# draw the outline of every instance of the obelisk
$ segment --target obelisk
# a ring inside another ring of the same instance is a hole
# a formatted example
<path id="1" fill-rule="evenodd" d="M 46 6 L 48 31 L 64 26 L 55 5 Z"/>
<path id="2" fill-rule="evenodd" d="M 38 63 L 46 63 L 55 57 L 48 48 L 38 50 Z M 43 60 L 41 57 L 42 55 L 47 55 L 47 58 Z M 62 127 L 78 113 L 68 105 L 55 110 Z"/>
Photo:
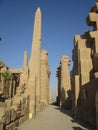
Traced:
<path id="1" fill-rule="evenodd" d="M 34 29 L 33 35 L 32 46 L 31 56 L 30 63 L 30 72 L 29 83 L 30 103 L 30 112 L 29 114 L 30 118 L 34 117 L 39 108 L 40 100 L 40 64 L 41 48 L 41 13 L 40 8 L 38 8 L 35 14 Z"/>

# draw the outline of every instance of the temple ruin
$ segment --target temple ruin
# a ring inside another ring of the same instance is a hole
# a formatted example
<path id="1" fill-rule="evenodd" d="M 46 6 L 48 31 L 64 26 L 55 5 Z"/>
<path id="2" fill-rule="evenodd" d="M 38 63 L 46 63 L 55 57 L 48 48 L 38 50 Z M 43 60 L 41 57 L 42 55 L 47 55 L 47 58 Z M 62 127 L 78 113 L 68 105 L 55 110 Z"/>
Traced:
<path id="1" fill-rule="evenodd" d="M 96 2 L 91 9 L 91 10 L 86 19 L 88 25 L 93 27 L 93 29 L 94 30 L 85 32 L 83 35 L 76 35 L 74 38 L 74 45 L 72 59 L 73 57 L 73 68 L 71 72 L 71 80 L 73 96 L 72 98 L 73 106 L 73 111 L 75 118 L 80 118 L 94 126 L 95 126 L 95 122 L 98 122 L 98 113 L 97 115 L 98 110 L 95 98 L 96 94 L 98 90 L 98 44 L 97 46 L 98 38 L 98 2 Z"/>
<path id="2" fill-rule="evenodd" d="M 19 69 L 11 69 L 8 67 L 2 62 L 0 62 L 0 130 L 12 130 L 17 129 L 19 125 L 29 118 L 34 118 L 38 112 L 42 110 L 48 105 L 49 105 L 50 99 L 50 90 L 49 86 L 50 76 L 50 71 L 48 61 L 48 52 L 44 50 L 41 50 L 41 13 L 40 8 L 38 8 L 35 14 L 34 30 L 33 35 L 32 47 L 31 54 L 30 62 L 28 65 L 28 54 L 25 50 L 24 55 L 23 68 Z"/>
<path id="3" fill-rule="evenodd" d="M 35 14 L 34 29 L 33 36 L 31 53 L 30 62 L 28 62 L 28 53 L 26 50 L 24 53 L 23 68 L 18 69 L 14 69 L 10 68 L 1 61 L 0 62 L 0 130 L 13 130 L 18 129 L 19 125 L 29 118 L 35 118 L 36 114 L 41 111 L 47 106 L 49 105 L 51 92 L 49 87 L 50 79 L 50 70 L 48 60 L 48 52 L 45 50 L 41 50 L 41 27 L 42 17 L 40 8 L 38 8 Z M 74 35 L 74 46 L 72 52 L 73 68 L 69 74 L 68 67 L 70 63 L 70 60 L 68 56 L 61 56 L 59 67 L 57 69 L 56 75 L 58 79 L 57 98 L 57 105 L 66 109 L 72 109 L 73 114 L 74 118 L 83 120 L 98 129 L 98 44 L 98 1 L 92 6 L 92 7 L 86 19 L 87 24 L 93 28 L 92 30 L 84 32 L 84 34 L 80 35 Z"/>
<path id="4" fill-rule="evenodd" d="M 73 114 L 75 118 L 84 120 L 86 122 L 95 127 L 97 126 L 97 130 L 98 128 L 98 44 L 97 46 L 98 38 L 98 1 L 96 1 L 96 2 L 91 9 L 86 19 L 86 21 L 88 25 L 93 27 L 92 31 L 87 31 L 82 35 L 75 35 L 74 40 L 74 46 L 72 52 L 73 67 L 70 73 L 70 81 L 69 78 L 68 69 L 69 61 L 68 57 L 64 56 L 62 56 L 59 67 L 58 67 L 57 71 L 58 85 L 57 104 L 62 107 L 63 105 L 65 109 L 68 108 L 69 104 L 67 102 L 66 104 L 66 99 L 68 96 L 68 91 L 69 93 L 69 100 L 71 104 L 70 107 L 72 107 Z"/>

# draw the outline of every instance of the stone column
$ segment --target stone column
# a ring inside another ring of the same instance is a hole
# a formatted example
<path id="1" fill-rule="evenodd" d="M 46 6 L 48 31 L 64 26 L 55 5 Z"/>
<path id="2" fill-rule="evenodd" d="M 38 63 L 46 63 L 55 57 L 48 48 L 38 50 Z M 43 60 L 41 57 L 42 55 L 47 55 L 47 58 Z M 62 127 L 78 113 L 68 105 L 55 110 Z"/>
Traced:
<path id="1" fill-rule="evenodd" d="M 78 112 L 78 108 L 77 104 L 79 96 L 80 88 L 79 79 L 79 75 L 75 75 L 75 91 L 74 89 L 75 94 L 74 97 L 75 95 L 74 99 L 75 97 L 74 102 L 74 115 L 76 119 L 78 115 L 77 116 Z"/>
<path id="2" fill-rule="evenodd" d="M 68 69 L 69 64 L 70 60 L 69 60 L 68 56 L 63 56 L 61 57 L 60 66 L 59 65 L 57 73 L 58 81 L 58 92 L 57 103 L 59 106 L 63 106 L 65 104 L 65 100 L 69 97 L 68 92 L 71 88 L 70 81 L 70 79 Z"/>
<path id="3" fill-rule="evenodd" d="M 12 87 L 13 85 L 12 90 L 12 98 L 15 96 L 16 92 L 16 81 L 14 79 L 12 82 Z"/>
<path id="4" fill-rule="evenodd" d="M 61 103 L 59 102 L 61 102 L 60 98 L 61 100 L 61 65 L 57 68 L 57 72 L 56 75 L 58 79 L 58 90 L 57 103 L 58 106 L 62 106 L 60 105 Z"/>
<path id="5" fill-rule="evenodd" d="M 61 61 L 61 99 L 62 103 L 64 103 L 66 98 L 68 97 L 68 91 L 70 88 L 70 78 L 68 73 L 69 59 L 67 56 L 62 56 Z"/>
<path id="6" fill-rule="evenodd" d="M 9 86 L 9 98 L 12 98 L 12 79 L 10 79 Z"/>
<path id="7" fill-rule="evenodd" d="M 48 62 L 48 57 L 47 59 L 48 52 L 44 50 L 43 50 L 41 54 L 41 102 L 43 105 L 43 107 L 47 106 L 49 103 L 49 82 L 50 72 Z"/>
<path id="8" fill-rule="evenodd" d="M 28 65 L 28 54 L 26 50 L 24 53 L 24 61 L 23 68 L 26 68 Z"/>

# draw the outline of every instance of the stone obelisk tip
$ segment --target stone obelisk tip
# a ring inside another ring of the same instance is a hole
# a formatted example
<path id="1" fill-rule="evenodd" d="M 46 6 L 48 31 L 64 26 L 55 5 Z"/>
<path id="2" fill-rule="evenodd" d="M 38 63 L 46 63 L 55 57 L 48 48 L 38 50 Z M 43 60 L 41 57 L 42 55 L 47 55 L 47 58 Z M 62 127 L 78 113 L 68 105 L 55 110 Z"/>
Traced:
<path id="1" fill-rule="evenodd" d="M 41 12 L 40 7 L 38 7 L 36 12 Z"/>

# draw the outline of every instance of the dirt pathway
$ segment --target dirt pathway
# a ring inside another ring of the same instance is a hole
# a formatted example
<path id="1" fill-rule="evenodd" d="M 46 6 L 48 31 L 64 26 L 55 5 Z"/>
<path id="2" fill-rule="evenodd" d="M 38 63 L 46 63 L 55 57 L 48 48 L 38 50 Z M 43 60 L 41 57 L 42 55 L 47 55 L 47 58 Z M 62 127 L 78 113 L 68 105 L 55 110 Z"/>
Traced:
<path id="1" fill-rule="evenodd" d="M 53 106 L 51 105 L 48 107 L 43 111 L 38 114 L 35 119 L 29 119 L 22 124 L 19 129 L 20 130 L 92 130 L 92 129 L 85 127 L 83 127 L 84 125 L 83 126 L 78 123 L 76 123 L 72 117 L 68 115 L 68 111 L 67 114 L 63 111 L 60 110 L 59 107 Z"/>

